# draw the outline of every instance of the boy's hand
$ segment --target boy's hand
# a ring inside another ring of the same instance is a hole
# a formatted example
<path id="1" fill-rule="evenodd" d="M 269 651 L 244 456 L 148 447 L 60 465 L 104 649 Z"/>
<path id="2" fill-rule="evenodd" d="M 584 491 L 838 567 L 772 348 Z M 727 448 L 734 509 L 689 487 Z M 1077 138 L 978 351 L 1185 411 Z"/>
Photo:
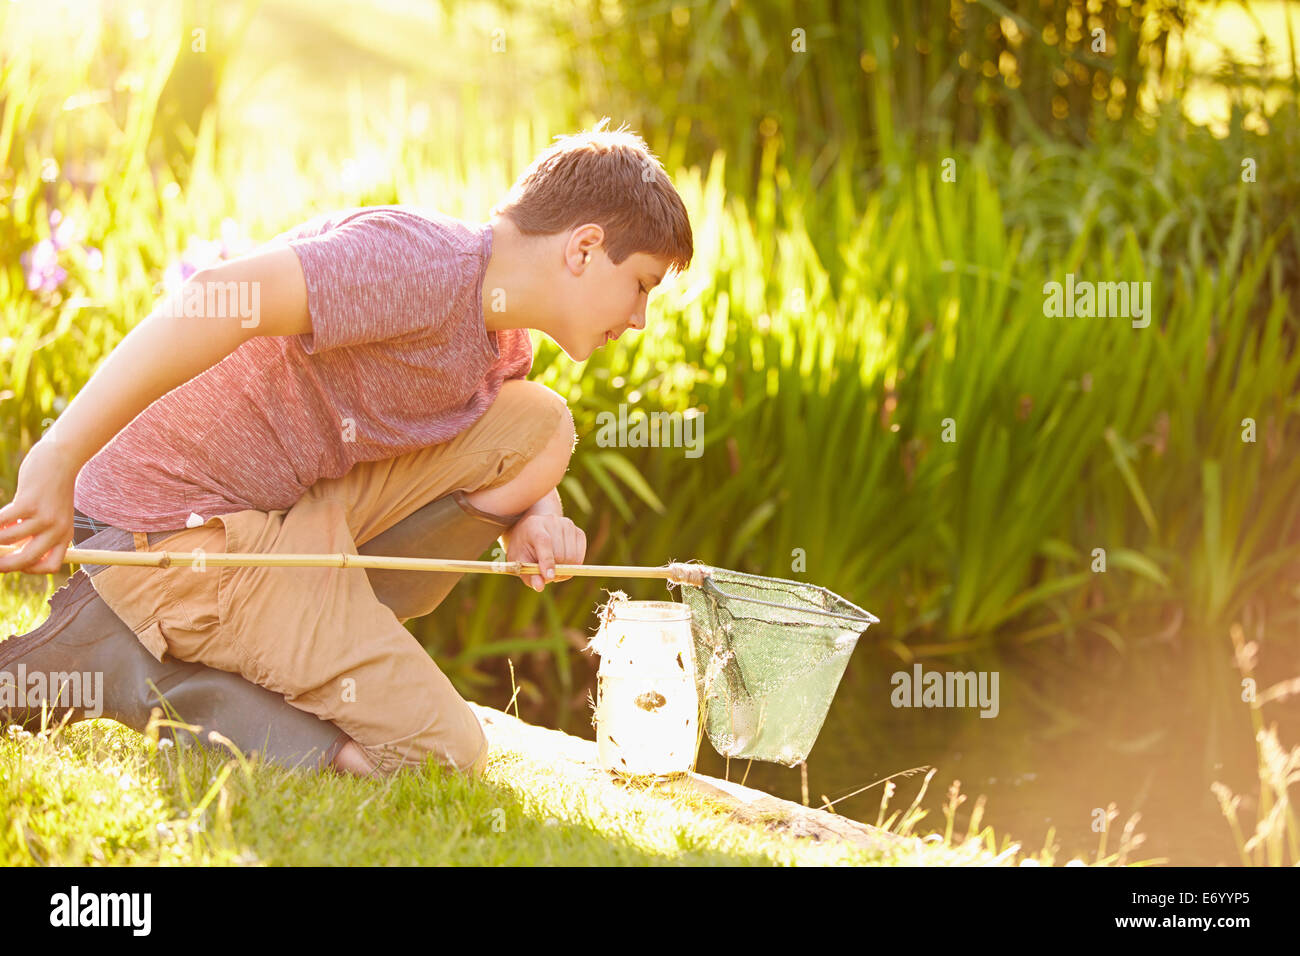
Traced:
<path id="1" fill-rule="evenodd" d="M 521 575 L 521 580 L 538 592 L 542 591 L 547 580 L 559 581 L 568 580 L 572 575 L 562 575 L 544 579 L 548 571 L 553 575 L 555 564 L 581 564 L 585 556 L 586 534 L 569 519 L 560 515 L 536 514 L 524 517 L 511 528 L 507 540 L 506 560 L 538 564 L 543 575 Z"/>
<path id="2" fill-rule="evenodd" d="M 17 487 L 13 500 L 0 509 L 0 544 L 9 545 L 31 538 L 18 552 L 0 555 L 0 572 L 21 571 L 33 574 L 57 573 L 73 534 L 73 499 L 77 469 L 56 444 L 41 439 L 31 448 L 20 466 Z"/>

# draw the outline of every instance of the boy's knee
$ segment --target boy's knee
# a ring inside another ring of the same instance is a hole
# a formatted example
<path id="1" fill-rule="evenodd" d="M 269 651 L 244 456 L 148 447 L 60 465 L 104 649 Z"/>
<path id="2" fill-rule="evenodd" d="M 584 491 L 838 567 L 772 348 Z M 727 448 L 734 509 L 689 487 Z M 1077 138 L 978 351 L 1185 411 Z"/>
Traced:
<path id="1" fill-rule="evenodd" d="M 540 383 L 523 380 L 509 380 L 503 384 L 497 400 L 515 408 L 515 417 L 524 436 L 523 444 L 536 450 L 535 457 L 549 456 L 567 460 L 576 445 L 576 430 L 571 412 L 562 396 Z"/>
<path id="2" fill-rule="evenodd" d="M 496 514 L 514 514 L 524 511 L 558 485 L 565 476 L 577 439 L 573 417 L 563 399 L 551 389 L 534 382 L 511 380 L 504 384 L 498 399 L 511 423 L 511 453 L 502 460 L 496 480 L 471 494 L 470 502 L 483 510 Z M 506 464 L 513 459 L 513 467 Z"/>
<path id="3" fill-rule="evenodd" d="M 558 424 L 554 426 L 550 439 L 542 454 L 551 456 L 556 471 L 551 488 L 559 484 L 567 470 L 577 443 L 576 429 L 571 412 L 566 405 L 562 405 Z"/>

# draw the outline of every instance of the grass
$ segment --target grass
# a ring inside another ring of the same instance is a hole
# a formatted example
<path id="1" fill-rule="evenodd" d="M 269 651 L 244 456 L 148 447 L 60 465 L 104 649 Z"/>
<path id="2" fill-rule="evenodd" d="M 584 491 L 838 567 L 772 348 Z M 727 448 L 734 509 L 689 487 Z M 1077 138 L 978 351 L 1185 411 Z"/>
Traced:
<path id="1" fill-rule="evenodd" d="M 0 835 L 0 865 L 593 865 L 879 865 L 913 862 L 944 864 L 991 859 L 981 842 L 965 848 L 909 842 L 906 852 L 876 854 L 788 837 L 731 821 L 717 809 L 630 790 L 616 800 L 593 802 L 585 788 L 558 785 L 545 764 L 512 755 L 496 755 L 480 782 L 444 772 L 435 764 L 378 782 L 293 773 L 230 759 L 228 754 L 162 751 L 142 736 L 106 721 L 90 721 L 61 730 L 0 740 L 0 811 L 7 823 Z"/>
<path id="2" fill-rule="evenodd" d="M 1280 682 L 1262 690 L 1256 687 L 1255 671 L 1259 650 L 1259 640 L 1248 641 L 1241 625 L 1234 625 L 1230 633 L 1237 668 L 1242 677 L 1242 695 L 1249 705 L 1259 774 L 1259 798 L 1255 806 L 1255 823 L 1247 837 L 1238 815 L 1243 800 L 1217 781 L 1211 786 L 1232 831 L 1242 865 L 1300 866 L 1300 826 L 1290 789 L 1300 782 L 1300 745 L 1287 749 L 1279 741 L 1276 724 L 1266 725 L 1263 710 L 1264 703 L 1276 703 L 1300 693 L 1300 677 Z"/>

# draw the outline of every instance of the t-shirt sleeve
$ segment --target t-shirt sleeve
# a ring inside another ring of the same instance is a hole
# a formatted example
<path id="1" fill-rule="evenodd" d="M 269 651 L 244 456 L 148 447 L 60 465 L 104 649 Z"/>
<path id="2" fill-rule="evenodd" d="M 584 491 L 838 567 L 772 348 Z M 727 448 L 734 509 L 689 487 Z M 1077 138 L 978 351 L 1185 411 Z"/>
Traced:
<path id="1" fill-rule="evenodd" d="M 455 278 L 454 257 L 445 239 L 419 217 L 387 209 L 361 214 L 319 234 L 287 241 L 300 259 L 304 274 L 312 332 L 299 337 L 308 354 L 432 331 L 445 320 Z"/>

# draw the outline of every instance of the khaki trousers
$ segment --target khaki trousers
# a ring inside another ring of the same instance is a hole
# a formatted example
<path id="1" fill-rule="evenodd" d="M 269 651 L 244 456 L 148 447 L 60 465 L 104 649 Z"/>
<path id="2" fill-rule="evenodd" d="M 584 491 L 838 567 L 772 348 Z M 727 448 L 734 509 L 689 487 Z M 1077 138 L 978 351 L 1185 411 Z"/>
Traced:
<path id="1" fill-rule="evenodd" d="M 428 754 L 451 769 L 479 771 L 486 759 L 487 738 L 473 712 L 422 646 L 375 595 L 362 568 L 138 568 L 108 565 L 91 579 L 98 593 L 159 661 L 165 654 L 229 671 L 285 696 L 289 704 L 332 722 L 358 743 L 379 774 L 423 763 Z M 360 463 L 340 478 L 319 481 L 288 511 L 246 510 L 218 516 L 150 544 L 143 533 L 134 533 L 136 550 L 284 553 L 350 553 L 427 503 L 460 489 L 468 493 L 510 482 L 571 420 L 562 397 L 537 383 L 511 379 L 482 418 L 451 441 L 386 460 Z"/>

